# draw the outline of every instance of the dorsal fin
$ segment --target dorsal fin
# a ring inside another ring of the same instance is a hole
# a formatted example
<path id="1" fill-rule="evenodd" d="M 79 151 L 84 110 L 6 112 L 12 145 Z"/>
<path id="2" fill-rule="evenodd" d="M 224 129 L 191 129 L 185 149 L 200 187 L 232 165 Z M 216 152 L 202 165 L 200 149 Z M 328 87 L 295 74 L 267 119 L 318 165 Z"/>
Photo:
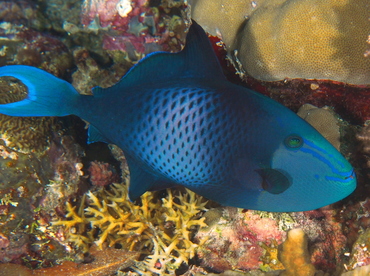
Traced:
<path id="1" fill-rule="evenodd" d="M 159 52 L 155 52 L 148 55 L 129 70 L 127 74 L 123 76 L 119 82 L 106 90 L 116 89 L 121 90 L 130 87 L 136 86 L 143 83 L 147 84 L 176 79 L 183 78 L 216 79 L 226 79 L 212 46 L 207 36 L 202 28 L 193 20 L 186 39 L 186 44 L 183 50 L 177 53 Z M 100 96 L 106 89 L 96 87 L 92 90 L 95 96 Z"/>

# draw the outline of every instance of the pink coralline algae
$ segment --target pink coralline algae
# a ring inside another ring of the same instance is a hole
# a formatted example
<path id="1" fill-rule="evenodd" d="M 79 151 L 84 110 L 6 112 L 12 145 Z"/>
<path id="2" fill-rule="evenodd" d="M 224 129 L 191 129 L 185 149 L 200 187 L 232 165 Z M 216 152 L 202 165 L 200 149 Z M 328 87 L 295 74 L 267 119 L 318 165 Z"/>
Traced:
<path id="1" fill-rule="evenodd" d="M 0 233 L 0 263 L 4 262 L 4 263 L 13 261 L 13 262 L 18 260 L 19 262 L 20 257 L 30 253 L 29 246 L 28 248 L 29 239 L 28 235 L 23 233 L 20 231 L 15 231 L 8 237 L 7 238 L 4 234 Z"/>
<path id="2" fill-rule="evenodd" d="M 90 181 L 92 185 L 97 186 L 105 186 L 113 183 L 119 181 L 119 177 L 112 165 L 108 163 L 93 161 L 94 162 L 90 162 L 90 165 L 88 169 L 90 177 Z"/>
<path id="3" fill-rule="evenodd" d="M 89 0 L 85 0 L 82 7 L 81 22 L 84 27 L 91 31 L 100 31 L 103 35 L 103 49 L 113 51 L 122 51 L 127 52 L 129 60 L 135 60 L 150 52 L 162 50 L 180 50 L 184 39 L 184 30 L 189 21 L 186 17 L 184 12 L 178 12 L 186 9 L 187 5 L 179 1 L 178 7 L 164 4 L 150 4 L 151 1 L 143 0 L 132 1 L 128 0 L 113 0 L 109 1 Z M 171 10 L 174 8 L 178 8 L 176 13 Z"/>
<path id="4" fill-rule="evenodd" d="M 349 250 L 346 237 L 344 232 L 342 223 L 336 218 L 337 210 L 328 207 L 306 212 L 291 213 L 298 226 L 307 234 L 310 243 L 311 261 L 316 268 L 327 272 L 331 272 L 335 271 L 336 267 L 344 263 L 345 259 L 344 252 Z"/>
<path id="5" fill-rule="evenodd" d="M 276 213 L 260 212 L 227 207 L 218 209 L 219 217 L 211 215 L 215 209 L 208 211 L 205 215 L 210 226 L 196 234 L 196 239 L 201 240 L 207 236 L 207 241 L 203 244 L 202 249 L 197 252 L 202 267 L 213 271 L 222 272 L 229 269 L 246 270 L 262 269 L 269 270 L 279 270 L 284 269 L 278 258 L 281 243 L 286 239 L 286 233 L 288 229 L 301 228 L 307 236 L 309 243 L 310 261 L 314 266 L 316 270 L 320 270 L 331 275 L 340 268 L 341 270 L 348 261 L 348 256 L 351 251 L 351 244 L 346 235 L 345 220 L 338 215 L 339 211 L 330 207 L 322 208 L 314 211 L 290 213 Z M 209 215 L 218 222 L 209 223 Z M 357 256 L 363 256 L 359 248 Z"/>
<path id="6" fill-rule="evenodd" d="M 198 256 L 201 261 L 201 266 L 215 271 L 220 272 L 230 269 L 246 270 L 257 269 L 263 264 L 263 258 L 266 253 L 266 249 L 274 243 L 280 243 L 285 239 L 286 233 L 278 227 L 277 221 L 270 217 L 262 217 L 258 214 L 255 214 L 251 211 L 244 211 L 240 209 L 228 207 L 220 210 L 221 217 L 211 218 L 219 221 L 215 223 L 210 223 L 206 213 L 206 221 L 211 224 L 210 227 L 198 232 L 195 238 L 201 240 L 207 237 L 207 240 L 202 249 L 198 251 Z M 212 213 L 216 211 L 211 209 L 212 210 L 208 211 Z"/>
<path id="7" fill-rule="evenodd" d="M 82 12 L 81 21 L 83 25 L 88 26 L 94 24 L 99 23 L 101 27 L 112 27 L 115 29 L 127 30 L 130 17 L 137 16 L 142 12 L 142 7 L 147 5 L 147 0 L 132 1 L 128 0 L 112 0 L 108 1 L 94 0 L 85 0 L 82 6 Z"/>

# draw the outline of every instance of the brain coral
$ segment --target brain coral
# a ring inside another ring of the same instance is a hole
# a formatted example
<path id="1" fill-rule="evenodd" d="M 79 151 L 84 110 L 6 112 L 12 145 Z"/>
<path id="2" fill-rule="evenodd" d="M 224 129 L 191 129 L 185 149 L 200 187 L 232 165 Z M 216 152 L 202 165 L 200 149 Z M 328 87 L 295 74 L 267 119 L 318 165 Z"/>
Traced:
<path id="1" fill-rule="evenodd" d="M 192 17 L 208 32 L 213 35 L 217 35 L 221 36 L 223 41 L 229 49 L 233 46 L 238 29 L 245 19 L 251 15 L 254 10 L 266 0 L 256 0 L 258 1 L 248 0 L 194 0 L 190 2 L 192 9 Z"/>
<path id="2" fill-rule="evenodd" d="M 266 2 L 255 11 L 245 25 L 240 35 L 238 51 L 240 60 L 248 74 L 258 79 L 270 81 L 279 80 L 286 78 L 328 79 L 355 84 L 370 84 L 370 56 L 368 58 L 370 26 L 369 20 L 370 10 L 370 2 L 365 0 L 272 0 Z"/>

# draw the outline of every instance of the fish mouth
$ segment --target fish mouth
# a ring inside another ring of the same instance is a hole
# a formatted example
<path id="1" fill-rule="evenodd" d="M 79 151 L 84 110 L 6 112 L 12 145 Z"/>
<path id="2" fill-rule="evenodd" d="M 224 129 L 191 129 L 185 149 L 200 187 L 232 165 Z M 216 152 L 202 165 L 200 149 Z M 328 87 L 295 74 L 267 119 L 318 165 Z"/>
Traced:
<path id="1" fill-rule="evenodd" d="M 337 181 L 343 183 L 352 183 L 356 181 L 356 175 L 354 169 L 352 168 L 349 172 L 345 173 L 340 173 L 340 176 L 325 176 L 326 179 L 330 181 Z"/>
<path id="2" fill-rule="evenodd" d="M 356 179 L 356 175 L 354 169 L 352 169 L 349 176 L 346 177 L 346 179 L 354 179 L 352 180 Z"/>

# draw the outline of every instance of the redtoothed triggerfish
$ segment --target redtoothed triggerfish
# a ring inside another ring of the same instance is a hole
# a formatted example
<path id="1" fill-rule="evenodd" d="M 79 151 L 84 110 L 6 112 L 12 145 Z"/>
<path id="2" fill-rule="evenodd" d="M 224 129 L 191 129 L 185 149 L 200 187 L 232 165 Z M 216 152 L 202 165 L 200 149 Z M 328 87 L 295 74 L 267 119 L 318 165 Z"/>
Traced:
<path id="1" fill-rule="evenodd" d="M 353 168 L 341 154 L 321 135 L 310 125 L 290 110 L 270 98 L 228 81 L 224 75 L 207 36 L 201 27 L 194 22 L 189 29 L 185 48 L 179 53 L 156 52 L 147 56 L 128 71 L 116 85 L 105 89 L 98 87 L 93 88 L 93 96 L 79 95 L 71 84 L 37 68 L 19 65 L 0 67 L 0 76 L 12 76 L 23 82 L 28 87 L 28 97 L 18 102 L 0 105 L 0 113 L 13 116 L 63 116 L 74 114 L 89 122 L 89 142 L 102 141 L 116 144 L 124 151 L 130 170 L 129 196 L 133 201 L 147 191 L 182 185 L 207 198 L 224 205 L 264 211 L 283 212 L 312 210 L 338 201 L 349 195 L 356 188 L 356 179 Z"/>

